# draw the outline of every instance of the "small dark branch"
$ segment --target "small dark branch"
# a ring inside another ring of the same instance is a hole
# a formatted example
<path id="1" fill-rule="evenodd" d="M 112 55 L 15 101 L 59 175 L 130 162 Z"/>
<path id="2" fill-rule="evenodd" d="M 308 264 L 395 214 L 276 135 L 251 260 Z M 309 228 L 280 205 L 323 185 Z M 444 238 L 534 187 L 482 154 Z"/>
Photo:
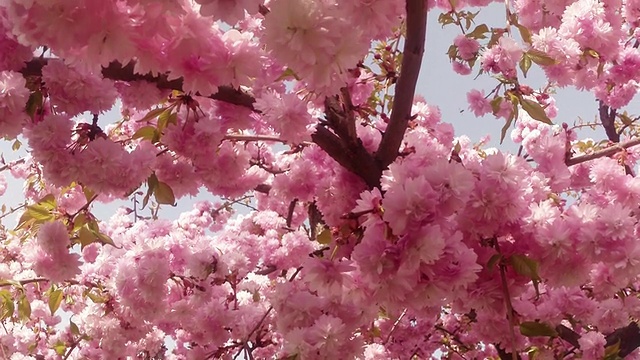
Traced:
<path id="1" fill-rule="evenodd" d="M 572 158 L 566 161 L 567 166 L 571 166 L 599 158 L 613 155 L 628 148 L 638 145 L 640 145 L 640 138 L 636 138 L 630 140 L 623 143 L 616 144 L 610 147 L 597 151 L 593 153 Z"/>
<path id="2" fill-rule="evenodd" d="M 350 144 L 354 142 L 356 138 L 351 136 L 349 128 L 347 116 L 338 97 L 325 97 L 325 113 L 327 124 L 338 136 L 344 144 Z"/>
<path id="3" fill-rule="evenodd" d="M 286 221 L 286 225 L 288 229 L 290 229 L 294 213 L 295 207 L 298 201 L 298 200 L 296 197 L 294 200 L 290 202 L 288 209 L 288 211 Z"/>
<path id="4" fill-rule="evenodd" d="M 400 316 L 399 316 L 393 324 L 392 327 L 383 342 L 385 345 L 389 342 L 391 338 L 393 333 L 399 324 L 400 322 L 406 314 L 407 313 L 407 309 L 404 309 Z"/>
<path id="5" fill-rule="evenodd" d="M 427 12 L 424 0 L 406 0 L 406 35 L 400 74 L 395 89 L 394 99 L 390 121 L 380 143 L 376 156 L 378 162 L 383 169 L 393 162 L 396 158 L 411 116 L 411 111 L 415 90 L 423 56 L 426 33 Z"/>
<path id="6" fill-rule="evenodd" d="M 636 322 L 631 322 L 628 326 L 618 329 L 606 336 L 606 346 L 615 345 L 619 340 L 620 344 L 620 349 L 618 355 L 619 357 L 623 358 L 633 352 L 636 348 L 640 347 L 640 329 Z"/>
<path id="7" fill-rule="evenodd" d="M 508 352 L 498 344 L 499 345 L 495 345 L 495 347 L 501 360 L 512 360 L 514 357 L 514 355 Z M 517 360 L 521 360 L 521 358 L 519 354 L 516 354 L 516 358 Z"/>
<path id="8" fill-rule="evenodd" d="M 579 348 L 580 346 L 578 340 L 580 339 L 580 335 L 571 329 L 563 325 L 558 325 L 555 329 L 558 334 L 558 336 L 562 339 L 575 347 Z"/>
<path id="9" fill-rule="evenodd" d="M 317 207 L 315 202 L 311 202 L 308 207 L 308 219 L 310 228 L 309 232 L 310 240 L 315 241 L 317 237 L 317 229 L 318 225 L 325 225 L 322 214 Z"/>
<path id="10" fill-rule="evenodd" d="M 341 90 L 342 97 L 345 110 L 345 116 L 347 133 L 350 139 L 354 142 L 357 138 L 356 125 L 356 120 L 354 112 L 354 107 L 348 87 L 343 87 Z"/>
<path id="11" fill-rule="evenodd" d="M 615 120 L 617 113 L 616 109 L 613 109 L 606 105 L 601 101 L 599 101 L 599 112 L 600 120 L 605 130 L 607 136 L 609 140 L 616 143 L 620 142 L 620 134 L 616 131 L 615 126 Z"/>
<path id="12" fill-rule="evenodd" d="M 267 184 L 258 184 L 254 189 L 254 191 L 261 192 L 259 193 L 269 194 L 270 190 L 271 190 L 271 186 Z"/>
<path id="13" fill-rule="evenodd" d="M 168 75 L 166 74 L 155 76 L 150 73 L 146 74 L 138 74 L 134 72 L 135 62 L 131 61 L 126 66 L 116 61 L 112 61 L 107 67 L 102 67 L 102 73 L 103 77 L 108 79 L 129 82 L 138 80 L 153 83 L 160 89 L 183 91 L 183 78 L 168 80 Z M 221 101 L 247 108 L 253 111 L 256 111 L 253 106 L 255 102 L 255 98 L 249 94 L 229 86 L 220 86 L 217 93 L 209 95 L 195 95 L 208 97 L 212 99 Z M 43 67 L 47 64 L 49 58 L 35 58 L 28 62 L 25 67 L 20 71 L 25 77 L 32 76 L 41 76 Z"/>

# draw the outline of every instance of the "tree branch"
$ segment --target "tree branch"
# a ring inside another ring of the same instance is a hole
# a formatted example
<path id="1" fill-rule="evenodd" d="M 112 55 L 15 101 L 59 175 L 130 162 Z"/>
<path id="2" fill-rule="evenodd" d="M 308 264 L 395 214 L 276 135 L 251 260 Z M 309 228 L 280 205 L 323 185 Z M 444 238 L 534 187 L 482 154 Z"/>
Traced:
<path id="1" fill-rule="evenodd" d="M 640 144 L 640 138 L 635 138 L 630 140 L 623 143 L 614 144 L 613 146 L 600 150 L 590 154 L 575 157 L 571 158 L 566 161 L 567 166 L 571 166 L 599 158 L 607 156 L 611 156 L 617 153 L 626 149 Z"/>
<path id="2" fill-rule="evenodd" d="M 426 33 L 427 13 L 424 0 L 406 0 L 406 35 L 400 72 L 396 85 L 390 121 L 376 153 L 376 159 L 380 165 L 384 169 L 395 160 L 411 116 L 411 111 L 415 90 L 423 56 Z"/>
<path id="3" fill-rule="evenodd" d="M 605 130 L 607 136 L 609 140 L 616 143 L 620 142 L 620 134 L 618 134 L 615 128 L 615 118 L 617 114 L 616 109 L 612 109 L 601 101 L 598 101 L 599 105 L 599 112 L 600 120 Z"/>
<path id="4" fill-rule="evenodd" d="M 606 347 L 620 342 L 620 347 L 618 355 L 619 357 L 624 358 L 640 346 L 640 329 L 636 322 L 631 322 L 628 326 L 617 329 L 613 332 L 606 336 Z"/>
<path id="5" fill-rule="evenodd" d="M 183 91 L 183 78 L 168 80 L 168 75 L 166 74 L 155 76 L 151 74 L 138 74 L 134 72 L 135 62 L 131 61 L 126 66 L 116 61 L 112 61 L 107 67 L 102 67 L 102 74 L 104 78 L 120 81 L 146 81 L 154 84 L 160 89 Z M 202 96 L 240 106 L 256 111 L 253 105 L 255 102 L 255 98 L 249 94 L 229 86 L 220 86 L 217 92 L 207 96 L 196 93 L 197 96 Z M 31 61 L 27 62 L 25 67 L 20 71 L 25 77 L 32 76 L 41 76 L 43 68 L 50 59 L 46 58 L 33 58 Z"/>
<path id="6" fill-rule="evenodd" d="M 312 140 L 331 157 L 348 170 L 363 179 L 370 188 L 380 187 L 380 178 L 382 173 L 375 160 L 358 139 L 358 143 L 346 144 L 336 135 L 322 125 L 318 125 L 315 132 L 312 136 Z"/>

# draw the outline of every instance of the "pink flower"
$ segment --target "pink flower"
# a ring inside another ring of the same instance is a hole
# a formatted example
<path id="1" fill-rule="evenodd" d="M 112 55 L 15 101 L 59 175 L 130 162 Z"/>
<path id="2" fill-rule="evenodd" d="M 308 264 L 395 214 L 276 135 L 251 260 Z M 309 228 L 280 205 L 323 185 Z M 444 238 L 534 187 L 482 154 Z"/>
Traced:
<path id="1" fill-rule="evenodd" d="M 458 74 L 462 75 L 466 75 L 470 74 L 472 69 L 469 66 L 469 65 L 456 60 L 452 62 L 452 66 L 454 71 Z"/>
<path id="2" fill-rule="evenodd" d="M 454 43 L 458 48 L 458 55 L 464 60 L 472 60 L 477 55 L 479 48 L 480 50 L 480 45 L 477 40 L 467 37 L 463 35 L 459 35 L 454 39 Z"/>
<path id="3" fill-rule="evenodd" d="M 497 74 L 500 73 L 508 78 L 512 78 L 516 76 L 516 65 L 519 61 L 523 53 L 523 52 L 519 45 L 510 37 L 501 37 L 497 44 L 481 53 L 481 63 L 483 70 Z"/>
<path id="4" fill-rule="evenodd" d="M 24 77 L 19 73 L 11 71 L 2 71 L 0 74 L 0 136 L 14 138 L 21 133 L 25 124 L 28 119 L 27 115 L 24 111 L 29 94 Z"/>
<path id="5" fill-rule="evenodd" d="M 278 94 L 274 92 L 265 92 L 256 102 L 256 108 L 262 111 L 263 118 L 280 136 L 284 140 L 298 145 L 304 141 L 309 141 L 311 134 L 314 130 L 313 126 L 314 121 L 309 112 L 306 102 L 301 99 L 295 94 Z"/>
<path id="6" fill-rule="evenodd" d="M 605 336 L 601 333 L 595 331 L 591 331 L 582 335 L 578 340 L 578 342 L 582 351 L 582 358 L 586 360 L 594 360 L 601 359 L 604 354 L 605 350 L 606 341 Z"/>
<path id="7" fill-rule="evenodd" d="M 387 191 L 383 203 L 384 212 L 383 219 L 389 223 L 395 235 L 403 234 L 409 228 L 420 224 L 424 221 L 430 219 L 434 214 L 436 210 L 436 201 L 438 194 L 424 177 L 421 176 L 416 178 L 410 178 L 402 180 L 398 179 L 396 183 L 392 184 Z"/>
<path id="8" fill-rule="evenodd" d="M 353 288 L 353 282 L 349 273 L 356 269 L 350 263 L 350 261 L 335 261 L 320 259 L 314 259 L 306 262 L 305 268 L 304 279 L 309 285 L 309 287 L 312 291 L 316 291 L 320 294 L 325 294 L 328 296 L 335 296 L 339 297 L 348 289 Z"/>
<path id="9" fill-rule="evenodd" d="M 42 70 L 42 77 L 50 97 L 52 105 L 59 111 L 64 112 L 71 116 L 77 115 L 85 111 L 89 111 L 93 113 L 98 113 L 109 110 L 115 102 L 117 96 L 117 92 L 112 81 L 90 72 L 77 69 L 66 65 L 62 61 L 52 58 Z"/>
<path id="10" fill-rule="evenodd" d="M 196 0 L 196 3 L 200 4 L 200 14 L 203 16 L 211 16 L 215 19 L 218 19 L 226 22 L 231 25 L 235 24 L 237 21 L 242 20 L 245 16 L 245 10 L 250 14 L 256 14 L 262 1 L 258 0 Z"/>
<path id="11" fill-rule="evenodd" d="M 475 116 L 480 117 L 492 112 L 492 108 L 489 100 L 486 99 L 484 92 L 484 90 L 481 91 L 474 89 L 467 93 L 467 101 L 469 104 L 469 109 L 472 110 Z"/>
<path id="12" fill-rule="evenodd" d="M 66 227 L 59 221 L 53 222 L 47 222 L 41 225 L 37 235 L 36 246 L 32 248 L 26 247 L 26 252 L 25 256 L 33 265 L 33 270 L 37 273 L 49 279 L 53 282 L 59 282 L 72 279 L 80 273 L 80 255 L 69 253 L 70 239 Z"/>

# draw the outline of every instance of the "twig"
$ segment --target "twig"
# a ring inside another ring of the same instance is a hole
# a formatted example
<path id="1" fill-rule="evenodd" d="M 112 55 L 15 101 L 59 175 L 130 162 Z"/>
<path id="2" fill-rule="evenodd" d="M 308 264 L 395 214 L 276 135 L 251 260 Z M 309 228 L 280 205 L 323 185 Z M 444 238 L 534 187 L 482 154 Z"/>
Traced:
<path id="1" fill-rule="evenodd" d="M 98 196 L 98 194 L 94 194 L 87 202 L 85 205 L 84 205 L 73 214 L 69 217 L 73 218 L 81 212 L 87 210 L 92 203 Z"/>
<path id="2" fill-rule="evenodd" d="M 505 304 L 507 308 L 507 316 L 509 323 L 509 331 L 511 339 L 511 354 L 512 360 L 517 360 L 518 356 L 516 348 L 516 338 L 514 330 L 515 324 L 514 314 L 514 310 L 511 302 L 511 298 L 508 286 L 506 279 L 506 267 L 503 261 L 501 261 L 499 266 L 500 272 L 501 282 L 504 298 Z M 500 253 L 499 245 L 496 239 L 495 244 L 496 250 Z"/>
<path id="3" fill-rule="evenodd" d="M 4 165 L 5 166 L 0 167 L 0 172 L 4 171 L 11 168 L 11 167 L 15 165 L 24 163 L 26 161 L 25 158 L 21 158 L 19 159 L 14 161 Z"/>
<path id="4" fill-rule="evenodd" d="M 246 340 L 242 342 L 244 343 L 242 344 L 246 344 L 254 333 L 258 330 L 264 321 L 274 308 L 273 309 L 273 305 L 271 305 L 265 313 L 254 327 L 246 337 Z M 294 273 L 289 279 L 288 281 L 290 282 L 294 280 L 298 273 L 301 271 L 302 267 L 298 267 Z M 243 349 L 244 349 L 244 345 L 242 349 L 236 353 L 236 354 L 233 358 L 234 360 L 241 354 Z"/>
<path id="5" fill-rule="evenodd" d="M 284 144 L 288 144 L 288 142 L 276 136 L 262 135 L 255 135 L 233 134 L 228 134 L 224 136 L 224 140 L 237 141 L 257 141 L 280 142 Z M 300 144 L 307 146 L 314 144 L 310 142 L 303 142 Z"/>
<path id="6" fill-rule="evenodd" d="M 295 199 L 291 201 L 288 208 L 288 212 L 286 220 L 286 225 L 289 230 L 291 227 L 292 220 L 294 213 L 295 207 L 297 203 L 298 199 L 297 198 L 293 198 Z"/>
<path id="7" fill-rule="evenodd" d="M 33 279 L 17 280 L 0 280 L 0 287 L 10 286 L 14 286 L 17 283 L 22 286 L 29 284 L 34 283 L 49 281 L 48 279 L 44 278 L 31 278 Z"/>
<path id="8" fill-rule="evenodd" d="M 622 143 L 618 143 L 610 147 L 597 151 L 593 153 L 572 158 L 571 158 L 566 161 L 566 166 L 571 166 L 579 164 L 588 161 L 603 157 L 611 156 L 622 150 L 638 145 L 640 145 L 640 138 L 636 138 Z"/>
<path id="9" fill-rule="evenodd" d="M 104 78 L 123 81 L 146 81 L 155 84 L 159 89 L 176 90 L 183 91 L 183 79 L 179 78 L 169 81 L 167 74 L 155 76 L 150 73 L 143 75 L 135 73 L 135 62 L 132 61 L 124 65 L 117 61 L 113 61 L 106 67 L 102 67 L 102 74 Z M 249 94 L 229 86 L 219 86 L 217 92 L 206 97 L 246 108 L 255 112 L 259 112 L 254 108 L 255 98 Z M 52 59 L 46 58 L 34 58 L 27 63 L 20 71 L 25 77 L 42 75 L 42 68 Z M 204 96 L 198 93 L 197 96 Z"/>
<path id="10" fill-rule="evenodd" d="M 4 214 L 0 215 L 0 220 L 6 217 L 7 216 L 12 214 L 19 210 L 24 208 L 27 206 L 26 203 L 24 203 L 14 208 L 10 208 L 8 212 Z"/>
<path id="11" fill-rule="evenodd" d="M 400 316 L 397 318 L 385 339 L 383 343 L 383 344 L 387 344 L 389 341 L 393 333 L 397 327 L 400 322 L 406 314 L 407 313 L 407 309 L 404 309 Z"/>
<path id="12" fill-rule="evenodd" d="M 617 113 L 616 109 L 613 109 L 606 105 L 600 99 L 599 104 L 599 110 L 600 120 L 605 130 L 605 132 L 609 140 L 616 143 L 620 141 L 620 134 L 616 131 L 615 126 L 615 120 Z"/>
<path id="13" fill-rule="evenodd" d="M 395 160 L 410 119 L 415 89 L 422 61 L 426 36 L 427 11 L 424 0 L 406 0 L 406 36 L 403 51 L 403 55 L 400 74 L 396 85 L 390 121 L 375 155 L 378 162 L 384 169 Z"/>

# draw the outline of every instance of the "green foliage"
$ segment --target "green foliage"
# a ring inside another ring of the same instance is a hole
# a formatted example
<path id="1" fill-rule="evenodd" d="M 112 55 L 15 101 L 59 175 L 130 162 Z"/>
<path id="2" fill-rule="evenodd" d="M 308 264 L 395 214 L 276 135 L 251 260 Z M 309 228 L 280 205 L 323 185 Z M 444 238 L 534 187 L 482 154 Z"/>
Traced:
<path id="1" fill-rule="evenodd" d="M 535 337 L 539 336 L 554 337 L 558 336 L 558 334 L 554 328 L 548 324 L 536 321 L 530 322 L 524 322 L 520 324 L 519 328 L 522 335 L 529 337 Z"/>

